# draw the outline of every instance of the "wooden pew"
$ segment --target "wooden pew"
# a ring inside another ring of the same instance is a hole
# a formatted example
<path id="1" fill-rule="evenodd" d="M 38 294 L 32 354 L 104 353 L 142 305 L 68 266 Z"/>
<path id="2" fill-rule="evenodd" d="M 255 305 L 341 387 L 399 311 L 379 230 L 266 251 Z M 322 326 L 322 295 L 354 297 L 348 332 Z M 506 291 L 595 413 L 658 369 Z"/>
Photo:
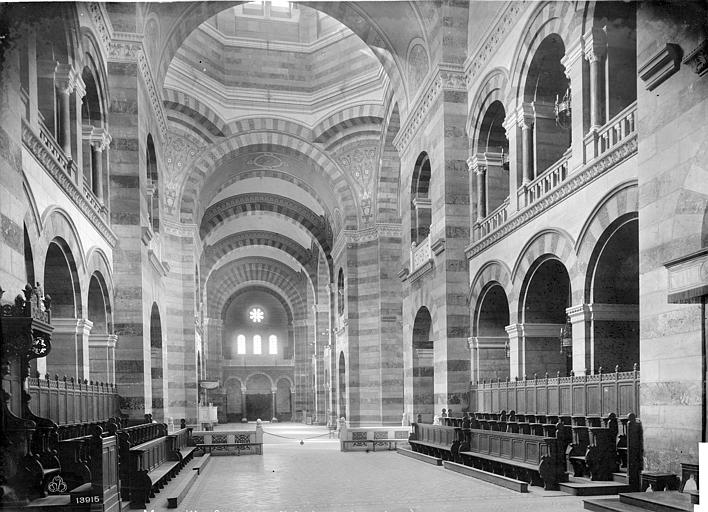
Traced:
<path id="1" fill-rule="evenodd" d="M 589 474 L 592 481 L 612 481 L 612 473 L 617 472 L 619 468 L 620 456 L 617 449 L 618 431 L 618 421 L 615 414 L 611 413 L 607 418 L 591 417 L 573 417 L 573 442 L 568 452 L 568 459 L 574 470 L 574 476 L 581 477 Z M 605 426 L 600 426 L 603 422 Z"/>
<path id="2" fill-rule="evenodd" d="M 459 453 L 460 439 L 460 428 L 441 425 L 434 425 L 418 423 L 413 423 L 413 433 L 409 439 L 409 443 L 415 452 L 450 461 L 456 461 L 454 454 Z"/>
<path id="3" fill-rule="evenodd" d="M 567 481 L 562 441 L 557 438 L 547 438 L 542 436 L 478 429 L 462 429 L 465 440 L 459 454 L 464 464 L 489 472 L 531 483 L 533 485 L 543 485 L 546 490 L 558 490 L 560 482 Z"/>

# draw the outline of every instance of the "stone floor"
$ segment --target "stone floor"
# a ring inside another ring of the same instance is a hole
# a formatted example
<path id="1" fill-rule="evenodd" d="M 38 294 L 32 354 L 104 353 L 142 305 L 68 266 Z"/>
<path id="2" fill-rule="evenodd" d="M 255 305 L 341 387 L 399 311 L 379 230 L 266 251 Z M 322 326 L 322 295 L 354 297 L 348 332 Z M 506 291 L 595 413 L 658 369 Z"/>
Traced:
<path id="1" fill-rule="evenodd" d="M 289 424 L 264 424 L 264 456 L 214 456 L 177 510 L 181 512 L 211 512 L 260 511 L 291 512 L 428 511 L 440 512 L 451 511 L 548 512 L 552 511 L 577 512 L 583 510 L 582 499 L 559 492 L 549 492 L 533 486 L 531 493 L 523 495 L 388 451 L 372 453 L 340 452 L 337 439 L 329 439 L 324 427 Z M 164 489 L 150 505 L 150 509 L 159 512 L 176 509 L 167 509 Z M 245 428 L 241 425 L 227 425 L 220 428 Z"/>

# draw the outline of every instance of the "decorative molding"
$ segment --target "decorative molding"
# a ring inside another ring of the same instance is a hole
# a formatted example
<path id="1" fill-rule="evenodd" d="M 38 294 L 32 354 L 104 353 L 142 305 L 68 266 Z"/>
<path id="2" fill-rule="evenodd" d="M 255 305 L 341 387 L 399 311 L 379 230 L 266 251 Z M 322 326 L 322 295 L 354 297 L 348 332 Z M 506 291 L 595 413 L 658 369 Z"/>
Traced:
<path id="1" fill-rule="evenodd" d="M 89 200 L 72 180 L 50 151 L 27 123 L 23 119 L 22 126 L 22 141 L 24 145 L 59 186 L 69 197 L 84 215 L 96 228 L 111 247 L 115 247 L 118 239 L 107 222 L 96 208 L 94 203 Z"/>
<path id="2" fill-rule="evenodd" d="M 344 230 L 344 236 L 346 240 L 346 243 L 357 244 L 363 243 L 378 239 L 382 237 L 402 237 L 402 227 L 400 224 L 380 223 L 360 230 Z"/>
<path id="3" fill-rule="evenodd" d="M 108 60 L 112 62 L 124 62 L 137 63 L 145 84 L 155 118 L 158 124 L 159 129 L 162 142 L 167 143 L 167 119 L 164 110 L 164 106 L 161 94 L 156 85 L 149 64 L 144 47 L 143 38 L 141 34 L 118 32 L 114 32 L 108 51 Z"/>
<path id="4" fill-rule="evenodd" d="M 104 10 L 104 4 L 94 2 L 90 2 L 85 4 L 88 10 L 95 32 L 96 32 L 106 54 L 109 54 L 110 45 L 113 34 L 112 26 L 108 17 Z"/>
<path id="5" fill-rule="evenodd" d="M 687 55 L 685 57 L 682 62 L 685 64 L 693 67 L 695 72 L 701 77 L 708 73 L 708 38 L 702 41 L 698 46 Z"/>
<path id="6" fill-rule="evenodd" d="M 406 267 L 402 267 L 396 274 L 399 279 L 403 282 L 407 280 L 409 275 L 409 269 Z"/>
<path id="7" fill-rule="evenodd" d="M 431 248 L 433 252 L 433 254 L 437 256 L 438 255 L 445 251 L 445 246 L 446 242 L 445 238 L 440 237 L 431 244 Z"/>
<path id="8" fill-rule="evenodd" d="M 409 276 L 410 284 L 416 281 L 428 273 L 433 269 L 433 260 L 429 260 Z"/>
<path id="9" fill-rule="evenodd" d="M 668 272 L 668 302 L 673 303 L 699 303 L 704 296 L 708 294 L 708 248 L 704 248 L 698 251 L 680 258 L 669 261 L 664 264 Z"/>
<path id="10" fill-rule="evenodd" d="M 681 49 L 677 44 L 667 43 L 653 55 L 639 68 L 638 73 L 639 78 L 644 82 L 647 90 L 651 91 L 672 75 L 677 72 L 680 66 L 680 61 Z"/>
<path id="11" fill-rule="evenodd" d="M 393 144 L 399 153 L 403 153 L 426 118 L 432 105 L 440 94 L 445 91 L 467 92 L 464 73 L 461 66 L 447 63 L 440 63 L 436 72 L 431 74 L 425 92 L 419 95 L 415 103 L 409 111 L 410 113 L 402 125 L 398 133 L 394 139 Z"/>
<path id="12" fill-rule="evenodd" d="M 186 238 L 191 238 L 198 239 L 198 226 L 195 224 L 191 224 L 176 222 L 165 219 L 160 219 L 160 226 L 164 234 Z"/>
<path id="13" fill-rule="evenodd" d="M 578 173 L 571 176 L 560 186 L 530 207 L 521 211 L 498 229 L 480 240 L 472 244 L 465 249 L 466 256 L 469 260 L 501 240 L 520 227 L 576 192 L 637 152 L 637 137 L 635 133 L 612 151 Z"/>
<path id="14" fill-rule="evenodd" d="M 156 254 L 152 249 L 148 249 L 148 256 L 149 260 L 153 267 L 162 277 L 166 277 L 168 275 L 170 268 L 166 261 L 160 261 Z"/>
<path id="15" fill-rule="evenodd" d="M 505 8 L 491 26 L 492 27 L 483 39 L 483 42 L 472 56 L 465 61 L 464 70 L 467 85 L 470 85 L 491 58 L 496 52 L 498 48 L 506 38 L 508 32 L 511 28 L 518 20 L 522 12 L 526 7 L 526 0 L 521 1 L 514 1 L 508 2 Z"/>

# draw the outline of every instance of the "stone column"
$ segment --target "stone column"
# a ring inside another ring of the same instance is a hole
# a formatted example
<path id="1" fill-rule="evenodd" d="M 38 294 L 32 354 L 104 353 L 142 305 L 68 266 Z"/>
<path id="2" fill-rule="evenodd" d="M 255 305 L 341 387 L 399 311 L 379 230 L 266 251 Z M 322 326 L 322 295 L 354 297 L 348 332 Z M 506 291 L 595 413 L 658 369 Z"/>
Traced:
<path id="1" fill-rule="evenodd" d="M 510 379 L 523 379 L 524 375 L 524 349 L 523 326 L 522 324 L 512 324 L 505 327 L 506 332 L 508 333 L 509 339 L 510 354 L 509 361 L 509 371 Z"/>
<path id="2" fill-rule="evenodd" d="M 587 370 L 592 368 L 593 349 L 592 345 L 590 323 L 590 307 L 586 304 L 578 304 L 580 305 L 571 306 L 566 309 L 566 313 L 570 318 L 572 326 L 572 351 L 573 363 L 572 368 L 575 375 L 580 376 L 585 375 Z"/>
<path id="3" fill-rule="evenodd" d="M 220 375 L 221 371 L 222 351 L 223 320 L 215 318 L 205 318 L 204 323 L 204 343 L 208 348 L 208 355 L 206 361 L 207 376 L 213 376 Z"/>
<path id="4" fill-rule="evenodd" d="M 535 175 L 534 162 L 534 114 L 532 106 L 525 102 L 518 110 L 518 122 L 521 128 L 522 167 L 523 185 L 525 186 L 534 179 Z"/>
<path id="5" fill-rule="evenodd" d="M 272 418 L 277 418 L 277 398 L 276 400 L 277 392 L 277 388 L 273 388 L 271 389 L 272 399 Z"/>
<path id="6" fill-rule="evenodd" d="M 605 32 L 599 28 L 593 28 L 584 36 L 585 50 L 585 57 L 589 63 L 590 87 L 590 118 L 591 130 L 599 129 L 605 122 L 603 110 L 604 75 L 603 70 L 603 65 L 606 55 L 607 44 Z"/>
<path id="7" fill-rule="evenodd" d="M 508 112 L 503 125 L 505 129 L 509 143 L 509 213 L 517 212 L 520 208 L 518 195 L 519 179 L 520 175 L 523 171 L 521 161 L 519 157 L 522 152 L 520 131 L 517 122 L 517 111 Z"/>
<path id="8" fill-rule="evenodd" d="M 58 64 L 55 77 L 55 86 L 58 90 L 60 99 L 59 110 L 59 126 L 58 133 L 62 149 L 67 159 L 72 159 L 71 142 L 71 121 L 70 108 L 71 94 L 74 90 L 73 70 L 70 64 Z"/>
<path id="9" fill-rule="evenodd" d="M 80 73 L 72 69 L 73 95 L 70 99 L 70 105 L 73 100 L 75 119 L 70 120 L 70 127 L 73 120 L 73 130 L 70 136 L 70 144 L 76 144 L 72 151 L 72 158 L 76 166 L 77 174 L 77 181 L 80 183 L 89 181 L 90 176 L 84 176 L 82 144 L 82 121 L 81 116 L 83 100 L 86 94 L 86 87 Z"/>
<path id="10" fill-rule="evenodd" d="M 52 348 L 47 361 L 47 371 L 51 374 L 65 375 L 79 379 L 89 379 L 89 336 L 93 323 L 88 319 L 65 318 L 53 318 L 52 323 L 54 330 L 52 337 Z"/>
<path id="11" fill-rule="evenodd" d="M 89 349 L 90 373 L 93 380 L 97 380 L 109 384 L 115 385 L 115 346 L 118 338 L 117 334 L 100 333 L 89 335 Z"/>
<path id="12" fill-rule="evenodd" d="M 570 173 L 582 166 L 586 159 L 584 152 L 584 128 L 587 117 L 584 107 L 583 66 L 583 47 L 582 42 L 578 40 L 575 45 L 567 49 L 561 63 L 565 68 L 565 73 L 570 82 L 571 124 L 571 154 L 568 164 Z"/>
<path id="13" fill-rule="evenodd" d="M 486 197 L 487 193 L 486 188 L 486 167 L 483 165 L 478 165 L 476 171 L 477 190 L 478 212 L 478 222 L 481 222 L 488 215 Z"/>
<path id="14" fill-rule="evenodd" d="M 91 146 L 92 158 L 92 171 L 91 182 L 93 185 L 93 190 L 100 203 L 104 205 L 104 191 L 103 180 L 104 176 L 103 161 L 104 152 L 109 146 L 112 139 L 109 133 L 103 128 L 99 128 L 93 127 L 89 136 L 89 142 Z"/>

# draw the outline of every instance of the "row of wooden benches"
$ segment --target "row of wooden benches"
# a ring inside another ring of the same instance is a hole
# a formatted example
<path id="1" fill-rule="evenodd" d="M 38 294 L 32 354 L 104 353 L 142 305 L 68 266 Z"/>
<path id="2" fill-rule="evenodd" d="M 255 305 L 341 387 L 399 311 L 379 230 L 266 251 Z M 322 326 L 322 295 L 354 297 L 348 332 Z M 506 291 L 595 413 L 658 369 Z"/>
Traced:
<path id="1" fill-rule="evenodd" d="M 25 480 L 21 494 L 33 502 L 33 506 L 49 510 L 54 507 L 70 505 L 80 510 L 82 506 L 103 504 L 103 510 L 109 510 L 121 500 L 130 502 L 132 508 L 145 508 L 147 503 L 193 458 L 196 448 L 190 441 L 191 429 L 182 424 L 182 428 L 168 434 L 166 425 L 154 423 L 123 427 L 121 422 L 113 419 L 81 427 L 75 426 L 59 427 L 45 419 L 35 426 L 31 439 L 30 456 L 34 463 L 29 470 L 17 475 Z M 92 433 L 66 439 L 67 432 L 85 432 L 90 428 Z"/>
<path id="2" fill-rule="evenodd" d="M 621 468 L 627 472 L 630 487 L 638 487 L 641 468 L 641 426 L 633 413 L 619 420 L 613 413 L 604 418 L 592 418 L 582 417 L 568 418 L 556 417 L 557 423 L 541 423 L 511 422 L 507 414 L 503 411 L 494 419 L 488 419 L 480 414 L 470 414 L 455 423 L 460 426 L 414 424 L 414 431 L 409 441 L 414 451 L 439 458 L 472 466 L 476 468 L 514 478 L 536 485 L 543 484 L 546 489 L 558 489 L 558 484 L 568 480 L 568 463 L 572 468 L 573 476 L 589 476 L 593 480 L 612 480 L 612 474 Z M 529 429 L 516 426 L 527 425 Z"/>

